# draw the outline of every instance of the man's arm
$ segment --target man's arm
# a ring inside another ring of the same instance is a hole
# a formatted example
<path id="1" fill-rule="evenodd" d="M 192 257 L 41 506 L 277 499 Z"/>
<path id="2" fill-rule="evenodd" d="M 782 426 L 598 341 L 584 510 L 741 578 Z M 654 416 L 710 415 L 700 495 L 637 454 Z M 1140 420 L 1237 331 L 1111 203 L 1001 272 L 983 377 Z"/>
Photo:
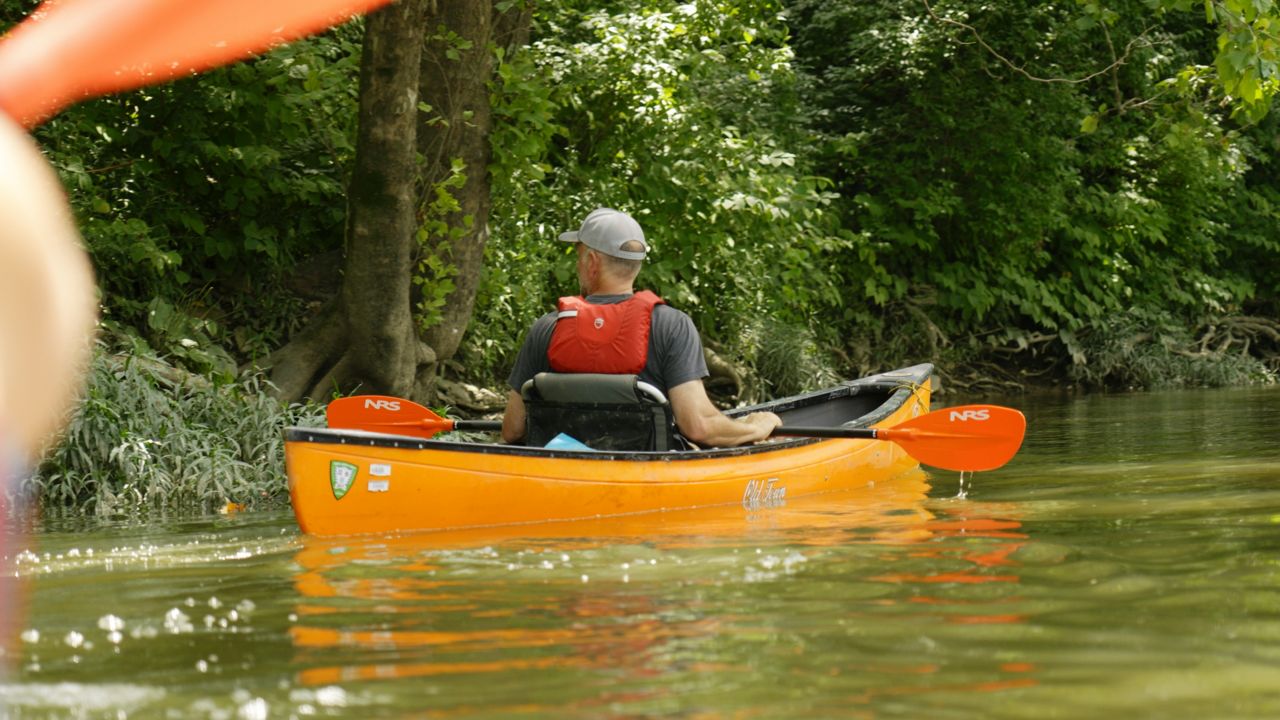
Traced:
<path id="1" fill-rule="evenodd" d="M 546 354 L 556 318 L 556 312 L 551 312 L 541 317 L 531 326 L 522 343 L 508 380 L 509 389 L 506 409 L 503 417 L 502 436 L 505 443 L 516 443 L 523 439 L 526 433 L 526 409 L 519 391 L 526 382 L 540 372 L 551 370 Z"/>
<path id="2" fill-rule="evenodd" d="M 710 402 L 701 379 L 696 379 L 670 389 L 668 395 L 675 417 L 676 424 L 684 436 L 698 445 L 728 447 L 759 441 L 768 438 L 774 429 L 782 424 L 781 420 L 776 414 L 769 412 L 756 412 L 739 419 L 732 419 L 724 415 Z"/>
<path id="3" fill-rule="evenodd" d="M 509 444 L 513 444 L 523 439 L 526 431 L 526 410 L 521 395 L 513 390 L 509 390 L 506 408 L 504 413 L 502 427 L 502 435 L 503 441 Z"/>

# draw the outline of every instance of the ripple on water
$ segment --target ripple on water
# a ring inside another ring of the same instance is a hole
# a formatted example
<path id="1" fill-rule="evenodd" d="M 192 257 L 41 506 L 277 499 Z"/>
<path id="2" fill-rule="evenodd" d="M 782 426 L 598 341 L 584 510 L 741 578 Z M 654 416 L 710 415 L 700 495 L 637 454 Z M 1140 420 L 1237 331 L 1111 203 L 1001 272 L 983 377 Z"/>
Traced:
<path id="1" fill-rule="evenodd" d="M 67 550 L 38 553 L 30 549 L 23 549 L 12 557 L 12 569 L 17 577 L 56 574 L 86 570 L 102 570 L 116 572 L 136 569 L 150 571 L 168 567 L 178 567 L 245 560 L 289 552 L 296 547 L 296 539 L 292 536 L 259 538 L 247 544 L 243 538 L 232 538 L 221 540 L 206 538 L 164 544 L 142 543 L 135 545 L 122 545 L 96 549 L 75 547 Z"/>
<path id="2" fill-rule="evenodd" d="M 80 715 L 112 709 L 128 711 L 159 701 L 165 693 L 158 688 L 131 684 L 115 683 L 90 684 L 67 682 L 51 683 L 25 682 L 20 684 L 0 684 L 0 705 L 11 709 L 76 711 Z"/>

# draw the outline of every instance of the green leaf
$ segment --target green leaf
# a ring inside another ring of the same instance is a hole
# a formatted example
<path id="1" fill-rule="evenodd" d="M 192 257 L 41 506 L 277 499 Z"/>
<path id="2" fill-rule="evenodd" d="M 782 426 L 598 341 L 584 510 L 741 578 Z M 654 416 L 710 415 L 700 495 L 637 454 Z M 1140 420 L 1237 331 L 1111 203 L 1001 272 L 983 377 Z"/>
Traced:
<path id="1" fill-rule="evenodd" d="M 1254 68 L 1250 68 L 1242 74 L 1236 87 L 1235 94 L 1246 103 L 1251 105 L 1259 102 L 1262 98 L 1262 93 L 1253 69 Z"/>

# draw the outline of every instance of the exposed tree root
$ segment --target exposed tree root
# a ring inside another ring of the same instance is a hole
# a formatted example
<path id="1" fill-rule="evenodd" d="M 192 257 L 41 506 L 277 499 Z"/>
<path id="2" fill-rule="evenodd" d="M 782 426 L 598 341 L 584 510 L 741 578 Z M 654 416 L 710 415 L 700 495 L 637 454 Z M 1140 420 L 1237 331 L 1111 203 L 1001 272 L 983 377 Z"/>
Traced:
<path id="1" fill-rule="evenodd" d="M 264 361 L 277 396 L 288 403 L 308 398 L 322 401 L 337 393 L 368 392 L 403 396 L 422 402 L 430 402 L 434 400 L 436 355 L 430 347 L 417 340 L 412 324 L 406 321 L 385 323 L 379 326 L 364 324 L 355 327 L 346 317 L 342 295 L 325 304 L 317 316 L 296 336 Z M 395 315 L 388 313 L 388 321 Z"/>
<path id="2" fill-rule="evenodd" d="M 1248 316 L 1233 316 L 1218 319 L 1201 327 L 1198 331 L 1199 337 L 1198 348 L 1194 355 L 1222 354 L 1238 347 L 1240 354 L 1245 355 L 1252 353 L 1274 364 L 1280 357 L 1280 323 L 1267 318 Z"/>

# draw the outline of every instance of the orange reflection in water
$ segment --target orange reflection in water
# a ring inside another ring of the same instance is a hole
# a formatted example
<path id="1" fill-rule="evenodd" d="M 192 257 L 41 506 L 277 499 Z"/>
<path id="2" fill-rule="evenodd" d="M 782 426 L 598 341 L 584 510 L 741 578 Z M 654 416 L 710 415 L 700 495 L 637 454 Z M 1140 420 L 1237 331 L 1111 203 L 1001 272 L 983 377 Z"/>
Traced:
<path id="1" fill-rule="evenodd" d="M 991 573 L 990 569 L 1017 565 L 1009 557 L 1026 543 L 1027 535 L 1018 531 L 1022 525 L 1017 519 L 988 517 L 988 513 L 1003 510 L 1012 512 L 1012 507 L 996 505 L 978 505 L 967 503 L 961 506 L 940 508 L 940 512 L 950 516 L 945 518 L 935 518 L 926 523 L 930 536 L 936 539 L 963 538 L 1008 540 L 993 547 L 983 544 L 981 551 L 974 551 L 964 544 L 950 543 L 938 543 L 931 547 L 922 547 L 913 557 L 936 559 L 957 555 L 974 566 L 951 572 L 933 572 L 926 574 L 914 574 L 904 573 L 879 576 L 872 579 L 893 583 L 949 584 L 954 583 L 980 584 L 985 583 L 1018 583 L 1018 575 Z"/>
<path id="2" fill-rule="evenodd" d="M 573 571 L 549 581 L 560 584 L 546 594 L 530 593 L 529 604 L 511 599 L 499 568 L 476 580 L 436 574 L 442 552 L 490 547 L 531 548 L 530 552 L 583 552 L 619 546 L 639 546 L 665 549 L 756 546 L 771 543 L 789 546 L 833 546 L 860 542 L 911 548 L 908 559 L 960 561 L 969 566 L 939 572 L 887 574 L 873 578 L 881 582 L 918 585 L 939 590 L 905 599 L 872 601 L 908 603 L 945 622 L 968 625 L 1024 622 L 1020 614 L 990 612 L 993 599 L 982 602 L 944 597 L 947 584 L 1000 583 L 1017 585 L 1016 562 L 1011 556 L 1027 539 L 1018 520 L 992 516 L 1005 507 L 971 503 L 929 510 L 927 475 L 917 470 L 895 481 L 853 491 L 789 499 L 784 506 L 751 513 L 736 506 L 509 528 L 371 538 L 304 538 L 296 557 L 297 621 L 290 634 L 301 670 L 298 682 L 308 685 L 450 675 L 496 676 L 514 671 L 608 671 L 613 677 L 638 679 L 676 672 L 726 672 L 714 662 L 691 661 L 674 670 L 668 650 L 684 641 L 733 633 L 733 618 L 672 615 L 669 605 L 622 585 L 595 580 L 575 588 Z M 976 692 L 1035 685 L 1034 666 L 1001 666 L 998 677 L 965 687 Z M 882 664 L 844 668 L 838 672 L 930 677 L 942 671 L 935 663 Z M 910 692 L 909 688 L 887 688 L 876 695 Z M 658 687 L 640 692 L 646 697 L 667 692 Z M 958 688 L 930 683 L 928 691 Z M 600 693 L 587 703 L 604 702 L 608 693 Z M 960 537 L 984 542 L 949 542 Z"/>
<path id="3" fill-rule="evenodd" d="M 887 606 L 900 605 L 922 606 L 923 613 L 908 618 L 957 625 L 1007 625 L 1025 623 L 1027 616 L 1018 612 L 992 612 L 992 606 L 1015 605 L 1021 601 L 1014 587 L 1021 581 L 1015 570 L 1019 563 L 1011 556 L 1030 540 L 1016 517 L 1016 506 L 967 502 L 951 504 L 932 503 L 939 515 L 926 524 L 933 542 L 918 547 L 909 556 L 938 563 L 952 558 L 969 565 L 953 570 L 887 574 L 872 578 L 884 583 L 912 585 L 922 593 L 880 602 Z M 930 678 L 917 684 L 895 684 L 869 689 L 850 698 L 850 702 L 869 705 L 888 698 L 940 693 L 994 693 L 1035 687 L 1040 683 L 1033 675 L 1038 669 L 1034 662 L 1001 662 L 992 669 L 992 678 L 967 682 L 946 682 L 941 677 L 945 666 L 936 664 L 851 667 L 853 672 L 908 676 L 922 675 Z M 947 585 L 979 585 L 988 583 L 1004 586 L 1014 585 L 1004 597 L 984 597 L 974 600 L 964 592 L 957 592 L 957 597 L 946 596 Z"/>
<path id="4" fill-rule="evenodd" d="M 378 664 L 316 668 L 302 671 L 298 676 L 298 681 L 304 685 L 320 686 L 352 681 L 387 680 L 433 676 L 478 673 L 496 673 L 520 670 L 542 670 L 554 668 L 582 667 L 586 664 L 571 658 L 552 658 L 516 659 L 482 662 L 421 662 Z"/>
<path id="5" fill-rule="evenodd" d="M 868 704 L 885 697 L 933 693 L 976 692 L 986 693 L 1029 688 L 1037 685 L 1038 681 L 1032 678 L 1002 678 L 993 680 L 973 683 L 933 684 L 926 686 L 908 686 L 880 688 L 849 698 L 854 702 Z"/>
<path id="6" fill-rule="evenodd" d="M 322 684 L 347 679 L 382 679 L 465 673 L 496 673 L 524 669 L 582 668 L 607 669 L 642 678 L 663 671 L 658 651 L 679 639 L 712 636 L 724 631 L 716 618 L 677 620 L 662 616 L 653 599 L 615 587 L 610 592 L 586 585 L 556 606 L 507 605 L 501 581 L 468 582 L 434 577 L 439 552 L 517 544 L 543 551 L 574 552 L 628 545 L 673 549 L 769 542 L 815 546 L 859 543 L 914 544 L 929 538 L 932 515 L 924 507 L 928 489 L 926 474 L 916 469 L 890 482 L 848 491 L 789 499 L 780 507 L 750 512 L 737 505 L 585 521 L 375 538 L 303 538 L 294 585 L 303 599 L 296 607 L 297 622 L 290 632 L 300 665 L 317 665 L 299 673 L 302 684 Z M 430 627 L 447 612 L 462 613 L 467 623 L 486 627 L 459 631 Z M 508 627 L 491 627 L 508 617 Z M 529 628 L 535 621 L 552 627 Z M 529 657 L 539 652 L 555 655 Z"/>
<path id="7" fill-rule="evenodd" d="M 298 674 L 300 683 L 314 685 L 353 679 L 383 679 L 455 674 L 501 673 L 515 670 L 584 668 L 622 670 L 630 677 L 645 677 L 661 673 L 654 651 L 679 639 L 714 635 L 721 631 L 721 621 L 710 617 L 675 623 L 658 618 L 650 600 L 642 596 L 602 597 L 580 596 L 561 609 L 559 625 L 549 628 L 522 627 L 452 631 L 412 630 L 403 624 L 387 630 L 349 630 L 300 625 L 291 629 L 291 639 L 304 660 L 333 656 L 334 651 L 355 651 L 355 657 L 386 656 L 389 662 L 352 663 L 311 668 Z M 480 660 L 475 657 L 496 652 L 502 657 Z M 431 656 L 430 662 L 414 661 L 421 656 Z M 541 650 L 545 654 L 530 657 Z"/>
<path id="8" fill-rule="evenodd" d="M 990 605 L 1018 604 L 1022 598 L 1015 594 L 996 598 L 968 599 L 964 597 L 949 597 L 937 592 L 949 585 L 973 585 L 989 583 L 1016 585 L 1021 581 L 1014 571 L 1018 564 L 1012 555 L 1029 541 L 1017 516 L 1017 507 L 1007 505 L 965 503 L 952 505 L 934 505 L 940 515 L 926 524 L 937 543 L 911 553 L 912 557 L 937 561 L 953 557 L 971 565 L 957 570 L 916 574 L 900 573 L 877 576 L 874 580 L 893 584 L 914 585 L 930 588 L 931 592 L 898 600 L 885 600 L 886 605 L 902 603 L 930 608 L 922 617 L 958 625 L 1004 625 L 1025 623 L 1028 617 L 1022 613 L 989 612 Z M 1036 664 L 1027 662 L 1005 662 L 998 665 L 996 678 L 977 682 L 950 683 L 940 682 L 875 688 L 852 698 L 853 703 L 870 703 L 886 697 L 951 692 L 994 692 L 1035 687 L 1040 681 L 1027 675 L 1037 672 Z M 893 668 L 893 674 L 909 674 L 908 668 Z M 929 665 L 929 673 L 941 672 L 941 666 Z M 970 607 L 987 612 L 965 612 Z M 975 542 L 956 542 L 971 539 Z"/>

